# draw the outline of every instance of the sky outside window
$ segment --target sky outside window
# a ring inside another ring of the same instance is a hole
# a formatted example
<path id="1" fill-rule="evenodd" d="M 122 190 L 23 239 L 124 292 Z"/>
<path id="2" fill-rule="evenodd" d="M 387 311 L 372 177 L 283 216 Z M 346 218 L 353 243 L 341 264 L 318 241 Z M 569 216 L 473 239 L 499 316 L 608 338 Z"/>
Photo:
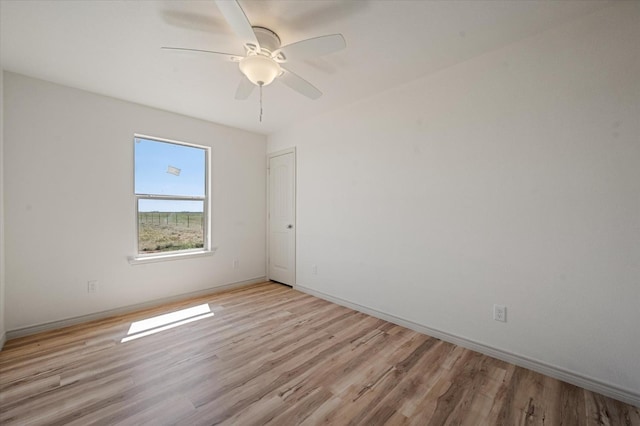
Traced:
<path id="1" fill-rule="evenodd" d="M 161 142 L 142 138 L 136 138 L 135 149 L 135 194 L 141 194 L 191 196 L 205 196 L 206 153 L 205 149 L 165 142 Z M 162 210 L 156 209 L 160 204 L 147 201 L 139 204 L 140 211 L 183 211 L 202 212 L 203 202 L 166 201 L 162 202 Z"/>

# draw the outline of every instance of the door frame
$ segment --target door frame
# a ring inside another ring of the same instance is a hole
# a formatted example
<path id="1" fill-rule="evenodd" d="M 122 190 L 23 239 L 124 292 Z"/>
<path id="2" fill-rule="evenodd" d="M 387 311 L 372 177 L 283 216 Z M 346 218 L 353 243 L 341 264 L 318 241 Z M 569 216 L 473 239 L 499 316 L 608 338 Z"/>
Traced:
<path id="1" fill-rule="evenodd" d="M 270 235 L 271 231 L 270 210 L 270 162 L 272 158 L 288 154 L 293 154 L 293 195 L 294 199 L 292 204 L 293 206 L 293 220 L 294 226 L 293 253 L 294 263 L 292 267 L 294 268 L 292 288 L 296 286 L 297 280 L 297 156 L 296 147 L 291 147 L 285 149 L 269 153 L 267 153 L 266 162 L 266 237 L 266 279 L 270 281 Z"/>

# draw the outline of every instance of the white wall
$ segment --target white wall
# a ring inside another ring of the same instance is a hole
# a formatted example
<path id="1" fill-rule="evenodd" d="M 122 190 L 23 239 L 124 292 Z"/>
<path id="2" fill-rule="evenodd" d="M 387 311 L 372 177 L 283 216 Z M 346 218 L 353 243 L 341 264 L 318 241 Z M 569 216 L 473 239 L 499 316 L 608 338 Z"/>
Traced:
<path id="1" fill-rule="evenodd" d="M 5 312 L 5 274 L 4 221 L 4 151 L 3 110 L 3 76 L 2 65 L 0 62 L 0 351 L 5 343 L 6 337 Z"/>
<path id="2" fill-rule="evenodd" d="M 640 130 L 640 2 L 621 2 L 615 6 L 355 104 L 273 134 L 269 138 L 269 152 L 296 145 L 298 166 L 297 282 L 300 286 L 430 327 L 640 395 Z M 493 303 L 508 306 L 508 323 L 492 321 Z M 312 265 L 318 265 L 318 275 L 312 274 Z"/>
<path id="3" fill-rule="evenodd" d="M 266 137 L 6 72 L 4 78 L 6 253 L 6 328 L 11 330 L 103 311 L 265 276 L 265 167 Z M 135 228 L 133 185 L 133 133 L 173 139 L 212 147 L 212 243 L 219 248 L 214 256 L 131 266 L 126 257 L 134 254 Z M 89 295 L 86 289 L 88 280 L 98 280 L 98 293 Z M 239 269 L 233 269 L 233 259 L 239 259 Z"/>

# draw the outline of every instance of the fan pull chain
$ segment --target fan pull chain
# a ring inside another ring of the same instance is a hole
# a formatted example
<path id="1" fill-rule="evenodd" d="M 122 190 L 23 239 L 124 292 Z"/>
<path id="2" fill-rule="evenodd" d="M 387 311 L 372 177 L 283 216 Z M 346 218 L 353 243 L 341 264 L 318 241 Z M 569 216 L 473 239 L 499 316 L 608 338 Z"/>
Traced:
<path id="1" fill-rule="evenodd" d="M 260 110 L 259 121 L 262 122 L 263 110 L 262 92 L 263 85 L 261 84 L 259 85 L 260 93 Z"/>

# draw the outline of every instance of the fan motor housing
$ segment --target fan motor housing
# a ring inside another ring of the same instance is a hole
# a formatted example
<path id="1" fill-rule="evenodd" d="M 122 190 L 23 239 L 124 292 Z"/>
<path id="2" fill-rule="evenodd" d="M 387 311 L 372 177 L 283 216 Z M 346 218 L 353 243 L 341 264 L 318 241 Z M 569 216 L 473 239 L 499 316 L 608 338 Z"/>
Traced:
<path id="1" fill-rule="evenodd" d="M 276 33 L 269 29 L 264 27 L 257 26 L 253 26 L 252 28 L 260 45 L 261 49 L 266 50 L 270 53 L 272 53 L 277 50 L 281 47 L 281 41 L 279 37 Z"/>

